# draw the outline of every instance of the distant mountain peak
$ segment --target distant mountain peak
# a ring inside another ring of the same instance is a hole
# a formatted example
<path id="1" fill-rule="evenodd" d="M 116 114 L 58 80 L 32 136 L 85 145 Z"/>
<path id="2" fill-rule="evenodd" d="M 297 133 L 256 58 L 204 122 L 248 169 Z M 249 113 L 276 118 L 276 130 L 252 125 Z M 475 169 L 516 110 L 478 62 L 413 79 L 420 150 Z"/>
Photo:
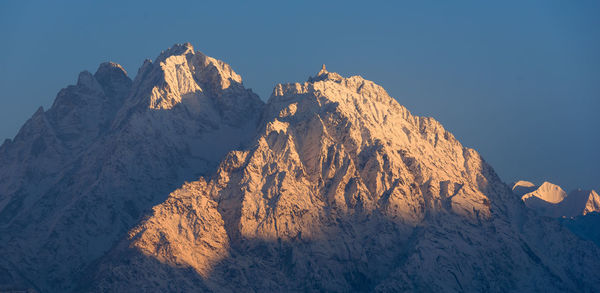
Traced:
<path id="1" fill-rule="evenodd" d="M 104 62 L 100 64 L 94 76 L 98 79 L 98 77 L 110 75 L 117 75 L 128 76 L 128 74 L 126 70 L 119 64 L 111 61 L 107 61 L 109 62 Z"/>
<path id="2" fill-rule="evenodd" d="M 541 192 L 540 195 L 544 194 L 541 198 L 549 202 L 553 203 L 557 203 L 562 201 L 567 195 L 565 191 L 559 186 L 550 182 L 546 181 L 542 183 L 542 185 L 537 189 Z"/>
<path id="3" fill-rule="evenodd" d="M 257 95 L 243 86 L 242 77 L 234 71 L 230 65 L 220 60 L 208 56 L 199 51 L 195 51 L 190 43 L 176 44 L 161 53 L 154 62 L 146 60 L 140 69 L 133 84 L 132 91 L 132 107 L 144 107 L 157 110 L 164 110 L 182 106 L 197 119 L 209 121 L 211 125 L 217 125 L 221 119 L 227 120 L 237 125 L 243 121 L 249 114 L 248 108 L 257 109 L 261 107 L 263 103 Z M 128 113 L 124 111 L 121 115 Z"/>
<path id="4" fill-rule="evenodd" d="M 178 44 L 174 44 L 173 46 L 166 50 L 161 52 L 161 53 L 157 59 L 157 63 L 158 62 L 162 61 L 171 56 L 175 56 L 184 55 L 191 53 L 193 54 L 195 53 L 194 48 L 191 43 L 187 42 L 188 43 Z"/>
<path id="5" fill-rule="evenodd" d="M 197 83 L 203 84 L 210 83 L 210 87 L 220 88 L 222 90 L 228 88 L 233 84 L 242 84 L 242 77 L 234 71 L 229 64 L 217 59 L 208 56 L 199 51 L 195 51 L 193 47 L 189 42 L 184 44 L 176 44 L 167 50 L 162 52 L 157 59 L 156 64 L 161 64 L 161 69 L 168 74 L 176 69 L 172 66 L 186 65 Z"/>
<path id="6" fill-rule="evenodd" d="M 92 89 L 96 87 L 97 87 L 97 83 L 93 76 L 89 71 L 85 70 L 78 75 L 77 86 L 84 87 Z"/>
<path id="7" fill-rule="evenodd" d="M 100 64 L 94 76 L 96 80 L 102 87 L 107 97 L 115 98 L 116 100 L 121 101 L 126 98 L 132 85 L 132 81 L 128 75 L 126 70 L 119 64 L 112 62 L 105 62 Z"/>
<path id="8" fill-rule="evenodd" d="M 528 181 L 518 181 L 513 188 L 513 193 L 521 196 L 527 207 L 543 215 L 551 217 L 573 217 L 585 215 L 592 212 L 600 212 L 600 198 L 594 190 L 587 190 L 577 189 L 567 193 L 559 186 L 545 180 L 539 187 Z"/>
<path id="9" fill-rule="evenodd" d="M 326 70 L 326 66 L 327 65 L 323 64 L 321 69 L 317 75 L 318 76 L 328 73 L 327 68 Z"/>
<path id="10" fill-rule="evenodd" d="M 315 82 L 327 80 L 340 81 L 344 78 L 343 77 L 337 73 L 328 71 L 325 64 L 323 64 L 320 70 L 315 77 L 309 77 L 308 82 Z"/>

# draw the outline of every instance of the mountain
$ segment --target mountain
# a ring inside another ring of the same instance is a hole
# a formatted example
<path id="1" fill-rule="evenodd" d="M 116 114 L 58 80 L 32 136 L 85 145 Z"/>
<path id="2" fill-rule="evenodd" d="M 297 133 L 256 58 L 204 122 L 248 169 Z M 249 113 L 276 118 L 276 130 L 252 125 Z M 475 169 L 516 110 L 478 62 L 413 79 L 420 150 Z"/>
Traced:
<path id="1" fill-rule="evenodd" d="M 600 212 L 600 196 L 593 190 L 583 190 L 579 189 L 571 191 L 567 194 L 560 186 L 545 181 L 540 187 L 536 186 L 526 181 L 518 181 L 513 187 L 513 191 L 516 195 L 522 195 L 522 199 L 528 207 L 543 215 L 554 217 L 572 217 L 583 216 L 592 212 Z M 520 193 L 529 188 L 529 192 L 522 194 Z"/>
<path id="2" fill-rule="evenodd" d="M 194 51 L 190 44 L 177 45 L 161 54 L 154 62 L 146 61 L 132 82 L 119 64 L 102 63 L 96 73 L 82 72 L 76 85 L 61 90 L 49 111 L 38 110 L 25 124 L 13 140 L 5 142 L 0 148 L 0 269 L 5 274 L 0 280 L 15 280 L 43 291 L 68 291 L 89 265 L 104 254 L 138 222 L 145 211 L 165 200 L 168 194 L 186 181 L 213 172 L 228 150 L 239 147 L 254 133 L 264 103 L 254 94 L 242 86 L 240 77 L 227 64 Z"/>
<path id="3" fill-rule="evenodd" d="M 51 116 L 56 104 L 49 111 L 38 111 L 14 139 L 0 147 L 0 219 L 0 280 L 5 288 L 34 288 L 42 292 L 212 291 L 217 292 L 294 291 L 368 291 L 387 292 L 410 291 L 484 291 L 593 292 L 600 282 L 600 247 L 573 234 L 555 219 L 540 217 L 522 202 L 475 150 L 465 147 L 435 119 L 413 115 L 380 86 L 359 76 L 345 78 L 324 68 L 305 83 L 278 84 L 266 104 L 244 86 L 229 65 L 194 51 L 190 44 L 172 46 L 153 62 L 147 60 L 131 83 L 118 65 L 100 65 L 116 73 L 106 80 L 87 73 L 65 96 L 75 114 Z"/>
<path id="4" fill-rule="evenodd" d="M 560 186 L 553 184 L 549 182 L 545 182 L 535 190 L 524 195 L 522 198 L 527 205 L 529 199 L 534 197 L 541 200 L 545 201 L 549 203 L 558 203 L 562 201 L 567 195 Z"/>
<path id="5" fill-rule="evenodd" d="M 552 215 L 556 214 L 559 204 L 567 195 L 565 191 L 559 186 L 553 184 L 549 182 L 545 182 L 536 189 L 528 193 L 524 194 L 521 198 L 524 202 L 526 206 L 539 212 L 546 215 Z"/>

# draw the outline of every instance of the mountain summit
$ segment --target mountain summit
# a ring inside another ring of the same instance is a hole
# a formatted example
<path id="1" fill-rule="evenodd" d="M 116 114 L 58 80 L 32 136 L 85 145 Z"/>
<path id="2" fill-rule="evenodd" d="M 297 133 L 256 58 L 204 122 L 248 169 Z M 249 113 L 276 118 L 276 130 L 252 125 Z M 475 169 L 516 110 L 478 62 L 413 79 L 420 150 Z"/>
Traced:
<path id="1" fill-rule="evenodd" d="M 593 291 L 600 282 L 600 250 L 594 244 L 579 239 L 556 221 L 532 213 L 475 150 L 465 147 L 435 119 L 413 115 L 380 86 L 359 76 L 345 77 L 323 68 L 305 83 L 277 84 L 266 104 L 242 85 L 242 79 L 226 64 L 194 50 L 189 43 L 166 50 L 154 61 L 145 61 L 133 82 L 84 74 L 83 81 L 70 89 L 66 101 L 93 100 L 104 108 L 110 92 L 121 93 L 108 114 L 98 117 L 100 127 L 90 122 L 61 124 L 48 117 L 54 108 L 36 113 L 14 140 L 0 147 L 0 279 L 5 288 L 32 288 L 51 292 L 192 291 L 238 292 L 273 291 L 366 291 L 388 292 L 409 291 L 542 291 L 546 292 Z M 70 125 L 97 130 L 84 141 L 57 135 Z M 73 111 L 96 112 L 74 102 Z"/>
<path id="2" fill-rule="evenodd" d="M 338 74 L 334 72 L 331 72 L 327 71 L 325 64 L 323 64 L 321 70 L 319 71 L 315 77 L 309 77 L 308 82 L 313 82 L 325 80 L 331 80 L 340 81 L 344 78 Z"/>
<path id="3" fill-rule="evenodd" d="M 600 196 L 593 190 L 583 190 L 579 189 L 571 191 L 567 194 L 560 186 L 545 181 L 540 187 L 536 186 L 529 182 L 528 185 L 523 184 L 527 181 L 518 181 L 512 189 L 517 195 L 519 190 L 525 190 L 523 186 L 530 186 L 527 193 L 522 194 L 522 199 L 528 207 L 536 211 L 542 215 L 553 217 L 564 217 L 568 218 L 580 216 L 584 216 L 590 213 L 596 212 L 600 212 Z"/>

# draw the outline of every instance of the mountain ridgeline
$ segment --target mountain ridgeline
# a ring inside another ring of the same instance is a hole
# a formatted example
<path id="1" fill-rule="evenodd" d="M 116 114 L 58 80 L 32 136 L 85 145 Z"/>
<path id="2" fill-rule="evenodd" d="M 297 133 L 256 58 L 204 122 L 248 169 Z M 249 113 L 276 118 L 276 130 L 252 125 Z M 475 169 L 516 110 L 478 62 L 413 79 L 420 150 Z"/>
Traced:
<path id="1" fill-rule="evenodd" d="M 115 63 L 102 63 L 96 73 L 81 72 L 76 85 L 61 90 L 50 110 L 39 109 L 14 138 L 0 146 L 0 290 L 31 290 L 42 292 L 181 292 L 350 291 L 373 292 L 453 292 L 474 291 L 497 292 L 594 292 L 600 283 L 600 248 L 591 242 L 575 236 L 555 219 L 540 216 L 521 201 L 474 149 L 464 147 L 437 120 L 413 115 L 378 85 L 359 76 L 345 78 L 324 68 L 305 83 L 278 84 L 266 104 L 242 83 L 241 77 L 227 64 L 194 50 L 190 44 L 181 44 L 162 52 L 154 61 L 146 60 L 132 82 L 123 68 Z"/>

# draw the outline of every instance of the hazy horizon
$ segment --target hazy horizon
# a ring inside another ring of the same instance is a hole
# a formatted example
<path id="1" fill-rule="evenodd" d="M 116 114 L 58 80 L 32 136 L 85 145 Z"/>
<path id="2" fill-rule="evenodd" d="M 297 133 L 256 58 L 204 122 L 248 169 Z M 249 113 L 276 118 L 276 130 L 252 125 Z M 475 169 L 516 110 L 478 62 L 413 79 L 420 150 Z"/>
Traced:
<path id="1" fill-rule="evenodd" d="M 369 6 L 348 2 L 279 3 L 275 2 L 224 4 L 219 3 L 184 5 L 178 1 L 167 7 L 151 0 L 143 5 L 133 3 L 27 2 L 0 2 L 0 30 L 4 37 L 4 45 L 0 50 L 0 82 L 3 106 L 0 110 L 0 138 L 11 138 L 40 105 L 48 109 L 60 89 L 76 82 L 78 73 L 84 70 L 94 72 L 102 61 L 113 61 L 123 65 L 132 79 L 145 58 L 154 59 L 159 53 L 176 43 L 191 42 L 195 49 L 228 63 L 263 100 L 267 100 L 275 83 L 304 81 L 326 64 L 328 69 L 346 76 L 360 75 L 384 87 L 388 93 L 415 114 L 434 117 L 456 136 L 463 145 L 476 149 L 490 163 L 505 182 L 522 179 L 539 184 L 549 180 L 568 191 L 577 188 L 600 190 L 600 154 L 597 150 L 600 140 L 598 111 L 600 107 L 600 34 L 600 3 L 591 1 L 571 2 L 550 1 L 487 3 L 472 1 L 459 4 L 391 4 L 376 2 Z"/>

